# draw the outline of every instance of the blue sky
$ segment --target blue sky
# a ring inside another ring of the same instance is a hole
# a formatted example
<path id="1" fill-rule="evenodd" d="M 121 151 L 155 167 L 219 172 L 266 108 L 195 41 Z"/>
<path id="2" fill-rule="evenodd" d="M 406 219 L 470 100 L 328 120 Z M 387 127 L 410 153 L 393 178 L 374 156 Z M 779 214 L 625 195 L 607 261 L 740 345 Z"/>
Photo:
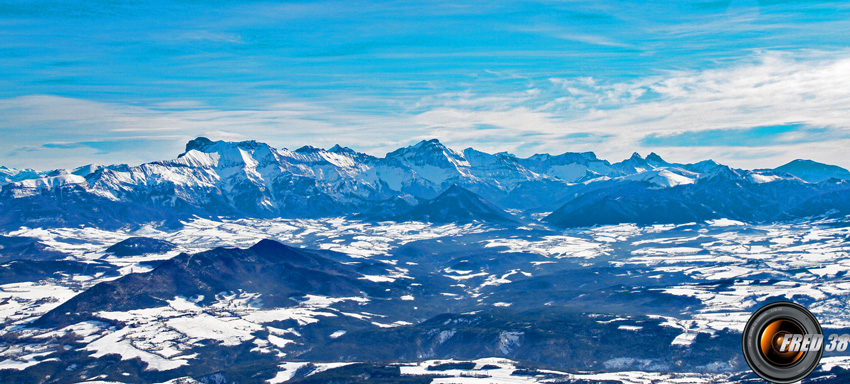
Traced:
<path id="1" fill-rule="evenodd" d="M 296 148 L 306 144 L 329 147 L 337 143 L 376 155 L 433 136 L 456 150 L 471 146 L 489 152 L 508 151 L 524 157 L 537 152 L 593 151 L 613 161 L 654 151 L 671 161 L 690 162 L 709 158 L 738 167 L 774 167 L 799 157 L 850 167 L 850 67 L 850 6 L 841 1 L 605 1 L 359 2 L 355 1 L 283 2 L 237 1 L 65 1 L 11 0 L 0 3 L 0 166 L 48 169 L 93 163 L 137 163 L 176 157 L 189 139 L 198 136 L 232 140 L 255 139 L 277 147 Z"/>

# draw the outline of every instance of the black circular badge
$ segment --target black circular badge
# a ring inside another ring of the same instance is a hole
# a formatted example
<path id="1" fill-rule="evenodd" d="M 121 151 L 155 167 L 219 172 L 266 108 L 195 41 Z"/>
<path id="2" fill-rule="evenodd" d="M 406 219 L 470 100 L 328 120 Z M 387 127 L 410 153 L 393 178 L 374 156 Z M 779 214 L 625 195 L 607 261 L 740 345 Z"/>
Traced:
<path id="1" fill-rule="evenodd" d="M 810 351 L 782 351 L 781 347 L 784 343 L 795 335 L 822 334 L 822 330 L 818 321 L 806 308 L 798 304 L 790 302 L 773 302 L 762 307 L 753 314 L 745 326 L 743 334 L 743 351 L 745 359 L 750 367 L 757 375 L 766 380 L 775 383 L 792 383 L 798 381 L 807 376 L 818 366 L 824 350 L 820 347 Z"/>

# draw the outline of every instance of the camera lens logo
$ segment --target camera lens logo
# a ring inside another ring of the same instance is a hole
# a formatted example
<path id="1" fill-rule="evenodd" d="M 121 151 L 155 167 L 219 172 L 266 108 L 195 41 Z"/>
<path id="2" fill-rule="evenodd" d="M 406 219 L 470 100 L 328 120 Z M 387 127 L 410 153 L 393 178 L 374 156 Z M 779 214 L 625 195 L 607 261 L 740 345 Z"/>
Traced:
<path id="1" fill-rule="evenodd" d="M 793 383 L 809 375 L 818 365 L 823 353 L 823 339 L 822 330 L 818 321 L 807 309 L 798 304 L 790 302 L 775 302 L 766 305 L 755 312 L 745 326 L 743 334 L 743 353 L 750 368 L 761 378 L 774 383 Z"/>

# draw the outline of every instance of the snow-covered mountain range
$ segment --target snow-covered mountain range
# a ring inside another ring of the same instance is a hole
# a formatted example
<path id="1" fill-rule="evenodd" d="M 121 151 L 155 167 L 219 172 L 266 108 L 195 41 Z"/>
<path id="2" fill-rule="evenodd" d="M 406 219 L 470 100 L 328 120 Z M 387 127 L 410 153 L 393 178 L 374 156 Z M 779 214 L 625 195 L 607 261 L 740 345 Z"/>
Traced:
<path id="1" fill-rule="evenodd" d="M 446 196 L 439 205 L 444 212 L 427 212 L 428 202 L 455 186 L 470 193 L 452 194 L 482 200 L 481 206 L 513 211 L 526 218 L 547 216 L 540 213 L 554 212 L 543 220 L 557 226 L 580 226 L 626 222 L 647 223 L 672 223 L 721 218 L 763 222 L 838 213 L 850 213 L 850 172 L 842 168 L 800 159 L 774 169 L 748 170 L 734 169 L 708 160 L 693 164 L 670 163 L 653 153 L 644 158 L 636 153 L 628 159 L 613 164 L 590 153 L 539 154 L 523 159 L 507 153 L 489 154 L 470 148 L 458 153 L 433 139 L 390 152 L 383 159 L 336 145 L 328 150 L 307 146 L 295 150 L 277 149 L 257 141 L 227 142 L 197 138 L 187 143 L 186 150 L 175 159 L 137 165 L 91 165 L 45 172 L 0 168 L 0 226 L 11 229 L 21 226 L 95 225 L 101 227 L 115 227 L 152 222 L 167 223 L 191 217 L 299 217 L 350 216 L 379 220 L 413 217 L 466 217 L 472 221 L 504 216 L 485 212 L 481 218 L 464 212 L 446 213 Z"/>
<path id="2" fill-rule="evenodd" d="M 95 165 L 45 172 L 0 168 L 0 381 L 12 383 L 142 382 L 159 383 L 536 383 L 639 382 L 748 383 L 754 379 L 740 353 L 740 332 L 752 311 L 769 301 L 792 300 L 807 305 L 831 333 L 850 333 L 850 244 L 850 175 L 842 168 L 800 159 L 775 169 L 737 170 L 708 160 L 693 164 L 670 163 L 655 154 L 612 163 L 585 152 L 520 158 L 506 153 L 490 154 L 470 149 L 457 153 L 433 139 L 377 157 L 336 146 L 328 150 L 306 147 L 291 151 L 252 141 L 219 143 L 198 137 L 175 159 L 138 165 Z M 812 378 L 825 383 L 848 382 L 850 355 L 827 354 Z"/>

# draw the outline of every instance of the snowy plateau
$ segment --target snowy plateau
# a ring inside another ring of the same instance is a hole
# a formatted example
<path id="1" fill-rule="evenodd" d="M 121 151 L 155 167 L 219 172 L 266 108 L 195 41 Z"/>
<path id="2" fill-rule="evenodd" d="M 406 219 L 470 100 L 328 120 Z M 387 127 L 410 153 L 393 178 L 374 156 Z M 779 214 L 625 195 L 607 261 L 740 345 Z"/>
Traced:
<path id="1" fill-rule="evenodd" d="M 0 382 L 6 383 L 604 383 L 697 383 L 758 382 L 741 354 L 741 332 L 752 311 L 768 302 L 788 299 L 808 306 L 828 333 L 850 333 L 850 172 L 837 167 L 800 159 L 775 169 L 741 170 L 708 161 L 692 164 L 669 163 L 654 153 L 612 163 L 585 152 L 520 158 L 507 153 L 487 154 L 470 148 L 458 153 L 431 139 L 378 158 L 337 146 L 328 150 L 306 147 L 291 151 L 256 142 L 215 142 L 198 137 L 175 159 L 138 165 L 92 165 L 46 172 L 0 168 Z M 850 380 L 850 353 L 827 352 L 808 382 L 843 383 Z"/>

